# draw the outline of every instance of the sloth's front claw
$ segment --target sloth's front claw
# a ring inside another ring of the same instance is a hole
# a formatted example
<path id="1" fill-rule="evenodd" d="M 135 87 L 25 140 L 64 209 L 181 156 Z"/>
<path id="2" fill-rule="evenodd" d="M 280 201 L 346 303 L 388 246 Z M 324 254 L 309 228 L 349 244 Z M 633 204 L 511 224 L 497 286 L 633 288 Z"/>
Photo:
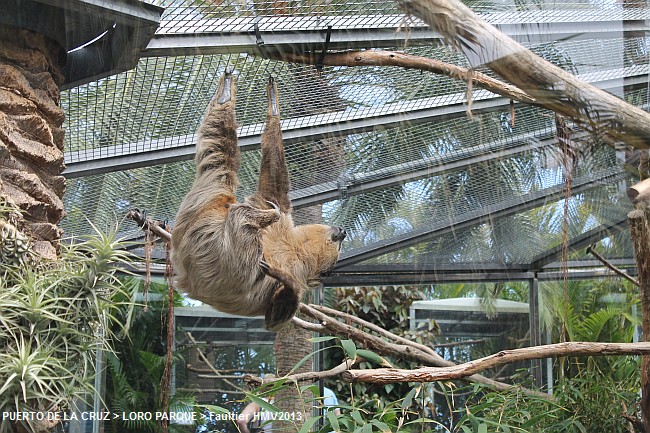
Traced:
<path id="1" fill-rule="evenodd" d="M 259 265 L 263 272 L 267 275 L 277 280 L 287 287 L 293 289 L 298 287 L 298 282 L 288 273 L 272 267 L 265 260 L 261 259 Z"/>
<path id="2" fill-rule="evenodd" d="M 277 88 L 277 84 L 275 78 L 272 76 L 270 76 L 267 85 L 268 109 L 268 114 L 272 116 L 280 116 L 279 107 L 279 98 Z"/>
<path id="3" fill-rule="evenodd" d="M 295 315 L 300 301 L 295 291 L 285 285 L 282 285 L 273 293 L 272 298 L 265 314 L 265 327 L 270 331 L 276 332 L 283 328 Z"/>
<path id="4" fill-rule="evenodd" d="M 265 274 L 277 280 L 282 284 L 273 292 L 265 314 L 265 325 L 268 330 L 273 331 L 277 331 L 284 327 L 287 322 L 290 321 L 297 311 L 300 300 L 297 294 L 298 293 L 299 283 L 290 274 L 270 266 L 263 258 L 259 263 L 260 267 Z"/>
<path id="5" fill-rule="evenodd" d="M 275 203 L 271 201 L 267 200 L 265 201 L 275 210 L 279 212 L 280 210 L 279 206 Z"/>

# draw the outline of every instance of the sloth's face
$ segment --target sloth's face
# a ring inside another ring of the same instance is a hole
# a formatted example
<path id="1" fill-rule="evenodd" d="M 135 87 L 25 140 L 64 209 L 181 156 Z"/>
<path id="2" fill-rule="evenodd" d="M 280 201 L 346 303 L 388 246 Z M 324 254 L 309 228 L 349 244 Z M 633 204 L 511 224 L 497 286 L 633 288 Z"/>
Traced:
<path id="1" fill-rule="evenodd" d="M 347 234 L 345 230 L 340 227 L 318 224 L 312 224 L 297 227 L 297 241 L 303 245 L 304 250 L 310 257 L 310 262 L 318 269 L 312 269 L 318 274 L 324 274 L 330 271 L 338 259 L 341 245 Z"/>

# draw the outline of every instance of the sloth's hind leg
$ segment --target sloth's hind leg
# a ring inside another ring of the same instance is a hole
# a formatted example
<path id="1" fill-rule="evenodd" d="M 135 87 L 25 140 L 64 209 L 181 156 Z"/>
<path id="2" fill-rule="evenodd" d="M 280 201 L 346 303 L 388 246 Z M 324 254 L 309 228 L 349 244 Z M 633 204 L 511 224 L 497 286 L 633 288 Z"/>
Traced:
<path id="1" fill-rule="evenodd" d="M 257 190 L 248 200 L 256 206 L 269 208 L 268 201 L 276 204 L 282 212 L 289 213 L 292 208 L 288 194 L 290 189 L 289 177 L 282 140 L 282 135 L 280 122 L 279 101 L 277 83 L 272 76 L 267 83 L 267 97 L 268 103 L 265 127 L 261 139 L 262 160 L 258 182 Z"/>

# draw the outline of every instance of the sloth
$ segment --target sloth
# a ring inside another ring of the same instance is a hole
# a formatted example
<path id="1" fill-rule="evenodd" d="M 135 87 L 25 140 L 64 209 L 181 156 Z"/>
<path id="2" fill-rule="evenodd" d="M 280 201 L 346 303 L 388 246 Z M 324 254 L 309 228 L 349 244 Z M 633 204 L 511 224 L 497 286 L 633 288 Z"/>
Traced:
<path id="1" fill-rule="evenodd" d="M 320 224 L 294 225 L 289 195 L 290 185 L 281 134 L 277 85 L 272 76 L 267 83 L 268 106 L 265 126 L 261 139 L 262 159 L 256 192 L 239 203 L 235 195 L 238 184 L 237 172 L 240 164 L 240 152 L 237 141 L 235 113 L 235 79 L 228 71 L 220 80 L 217 92 L 210 102 L 199 130 L 195 158 L 196 178 L 191 189 L 182 202 L 176 217 L 172 240 L 171 260 L 177 275 L 175 284 L 190 296 L 226 313 L 248 316 L 265 316 L 265 327 L 273 332 L 281 329 L 295 314 L 304 292 L 320 284 L 322 277 L 330 271 L 338 259 L 341 243 L 347 234 L 343 228 Z"/>

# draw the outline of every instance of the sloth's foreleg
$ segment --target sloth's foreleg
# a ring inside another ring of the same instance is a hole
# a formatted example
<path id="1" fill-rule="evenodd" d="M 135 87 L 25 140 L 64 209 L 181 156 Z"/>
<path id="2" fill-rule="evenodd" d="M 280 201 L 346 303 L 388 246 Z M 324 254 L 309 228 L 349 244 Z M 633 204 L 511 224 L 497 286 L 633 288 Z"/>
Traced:
<path id="1" fill-rule="evenodd" d="M 264 260 L 260 260 L 260 266 L 264 273 L 269 276 L 277 280 L 282 284 L 273 292 L 270 303 L 267 307 L 265 317 L 265 325 L 268 330 L 276 331 L 282 328 L 296 313 L 300 301 L 298 293 L 302 293 L 301 287 L 301 283 L 289 274 L 280 270 L 270 267 Z"/>

